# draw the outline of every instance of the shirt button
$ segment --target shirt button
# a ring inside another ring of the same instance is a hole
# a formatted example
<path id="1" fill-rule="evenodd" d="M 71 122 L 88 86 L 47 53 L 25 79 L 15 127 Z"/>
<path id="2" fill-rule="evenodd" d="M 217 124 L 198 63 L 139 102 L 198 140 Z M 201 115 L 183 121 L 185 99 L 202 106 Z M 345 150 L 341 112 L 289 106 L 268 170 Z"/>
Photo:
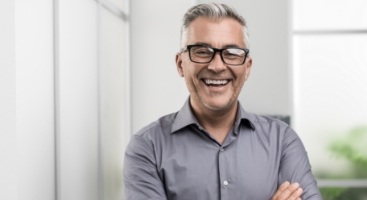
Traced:
<path id="1" fill-rule="evenodd" d="M 223 152 L 224 150 L 224 148 L 220 148 L 220 151 Z"/>
<path id="2" fill-rule="evenodd" d="M 223 184 L 226 186 L 229 184 L 228 181 L 224 181 Z"/>

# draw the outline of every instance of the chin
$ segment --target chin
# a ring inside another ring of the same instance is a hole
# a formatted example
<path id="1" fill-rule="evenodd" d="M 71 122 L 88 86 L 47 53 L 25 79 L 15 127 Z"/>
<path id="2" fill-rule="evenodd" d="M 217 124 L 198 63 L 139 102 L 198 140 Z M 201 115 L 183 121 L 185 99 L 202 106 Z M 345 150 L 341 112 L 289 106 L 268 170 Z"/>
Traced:
<path id="1" fill-rule="evenodd" d="M 223 102 L 224 101 L 220 102 L 210 102 L 204 103 L 204 106 L 209 109 L 215 111 L 220 111 L 228 109 L 232 104 L 231 101 L 227 101 Z"/>

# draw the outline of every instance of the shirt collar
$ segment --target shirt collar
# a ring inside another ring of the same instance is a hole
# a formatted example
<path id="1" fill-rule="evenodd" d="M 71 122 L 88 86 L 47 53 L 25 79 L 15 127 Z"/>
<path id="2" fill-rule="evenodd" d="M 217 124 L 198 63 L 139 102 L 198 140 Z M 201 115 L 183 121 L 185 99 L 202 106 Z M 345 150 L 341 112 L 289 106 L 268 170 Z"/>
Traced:
<path id="1" fill-rule="evenodd" d="M 236 119 L 234 126 L 234 133 L 238 134 L 240 130 L 240 127 L 241 123 L 250 128 L 253 130 L 255 130 L 254 120 L 255 121 L 254 115 L 246 111 L 245 110 L 242 106 L 240 102 L 238 102 L 238 107 Z"/>
<path id="2" fill-rule="evenodd" d="M 173 133 L 183 128 L 192 124 L 199 124 L 196 118 L 192 112 L 191 109 L 190 102 L 190 98 L 188 98 L 181 109 L 180 109 L 175 118 L 172 125 L 171 133 Z"/>
<path id="3" fill-rule="evenodd" d="M 175 118 L 172 125 L 171 133 L 173 133 L 185 127 L 190 125 L 195 124 L 199 127 L 201 126 L 198 122 L 191 109 L 190 102 L 190 98 L 188 98 L 181 109 L 180 109 Z M 234 131 L 236 134 L 239 132 L 240 126 L 241 123 L 245 123 L 246 125 L 247 126 L 254 130 L 255 128 L 253 121 L 254 121 L 254 118 L 251 113 L 246 112 L 241 105 L 239 101 L 238 103 L 238 107 L 236 119 L 234 126 Z"/>

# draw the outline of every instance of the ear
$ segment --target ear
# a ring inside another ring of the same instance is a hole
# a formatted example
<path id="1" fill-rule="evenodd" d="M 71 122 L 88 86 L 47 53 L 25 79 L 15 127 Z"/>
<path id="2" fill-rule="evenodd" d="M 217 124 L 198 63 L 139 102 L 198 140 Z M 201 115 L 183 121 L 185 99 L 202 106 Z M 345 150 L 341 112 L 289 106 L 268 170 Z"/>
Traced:
<path id="1" fill-rule="evenodd" d="M 247 59 L 246 57 L 245 68 L 246 66 L 246 75 L 245 79 L 246 81 L 249 77 L 251 71 L 252 65 L 252 57 L 250 56 L 249 55 Z"/>
<path id="2" fill-rule="evenodd" d="M 177 53 L 176 56 L 176 61 L 175 59 L 176 63 L 176 66 L 178 73 L 181 77 L 184 77 L 184 71 L 182 65 L 182 58 L 180 53 Z"/>

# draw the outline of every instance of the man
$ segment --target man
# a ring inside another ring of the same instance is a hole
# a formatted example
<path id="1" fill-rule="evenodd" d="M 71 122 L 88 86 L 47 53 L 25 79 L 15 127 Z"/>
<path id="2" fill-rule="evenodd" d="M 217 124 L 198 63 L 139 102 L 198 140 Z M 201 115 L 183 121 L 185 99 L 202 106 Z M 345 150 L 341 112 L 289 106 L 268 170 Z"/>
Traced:
<path id="1" fill-rule="evenodd" d="M 190 96 L 179 112 L 164 116 L 144 128 L 134 135 L 127 148 L 125 157 L 124 172 L 125 191 L 127 200 L 144 200 L 148 199 L 171 200 L 238 200 L 244 199 L 257 200 L 291 200 L 310 199 L 317 200 L 322 199 L 313 176 L 307 155 L 302 143 L 297 135 L 288 125 L 272 118 L 260 116 L 246 112 L 238 101 L 238 96 L 244 83 L 248 79 L 252 64 L 252 59 L 249 54 L 248 45 L 247 29 L 244 19 L 231 7 L 221 4 L 202 4 L 193 7 L 187 11 L 184 17 L 181 33 L 181 50 L 176 56 L 176 64 L 179 75 L 184 77 Z"/>

